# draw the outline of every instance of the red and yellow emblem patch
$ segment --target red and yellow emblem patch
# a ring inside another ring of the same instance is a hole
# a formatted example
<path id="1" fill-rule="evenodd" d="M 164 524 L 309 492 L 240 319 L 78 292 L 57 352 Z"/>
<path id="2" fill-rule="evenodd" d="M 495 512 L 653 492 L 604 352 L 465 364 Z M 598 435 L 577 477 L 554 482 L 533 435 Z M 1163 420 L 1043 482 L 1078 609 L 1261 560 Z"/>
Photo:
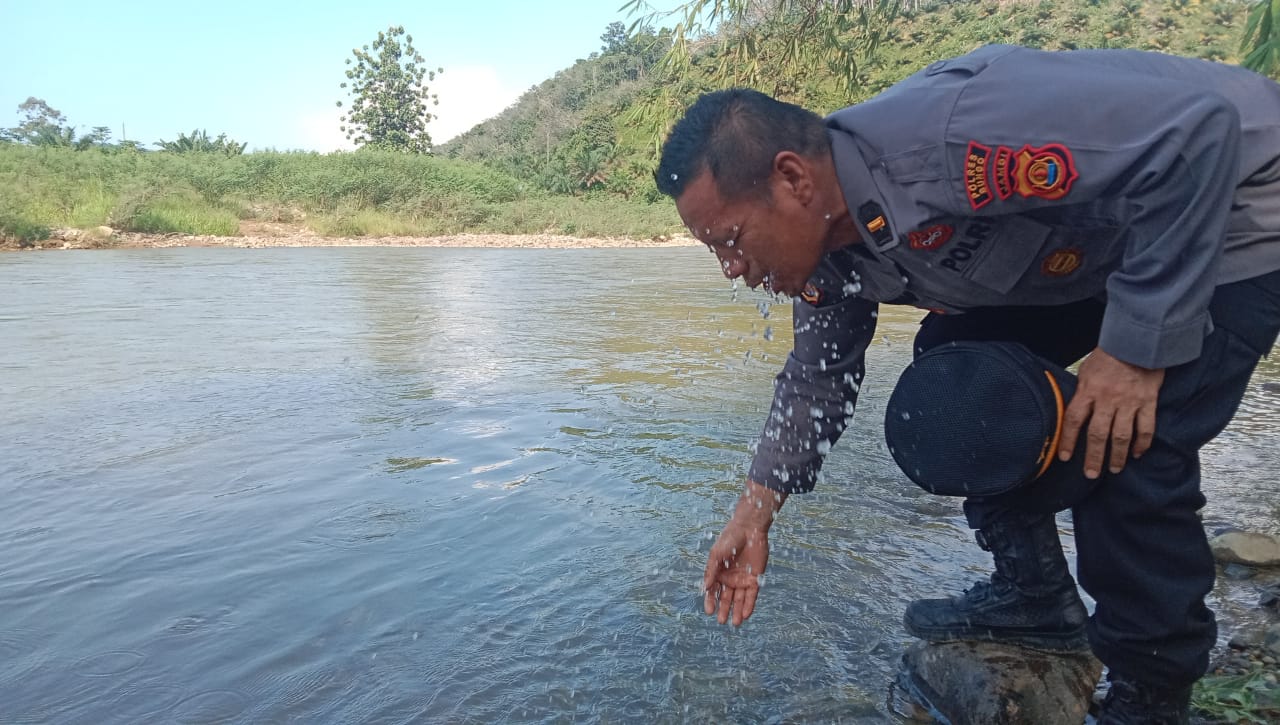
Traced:
<path id="1" fill-rule="evenodd" d="M 908 236 L 908 241 L 911 248 L 918 250 L 935 250 L 946 244 L 951 238 L 955 229 L 949 225 L 937 224 L 922 230 L 910 232 Z"/>
<path id="2" fill-rule="evenodd" d="M 972 207 L 975 211 L 985 206 L 995 198 L 1006 200 L 1016 193 L 1024 198 L 1061 199 L 1067 195 L 1074 181 L 1079 177 L 1072 154 L 1066 146 L 1055 143 L 1039 146 L 1025 145 L 1015 153 L 1010 147 L 998 146 L 994 149 L 972 140 L 968 146 L 965 163 L 965 190 Z"/>
<path id="3" fill-rule="evenodd" d="M 801 293 L 801 297 L 806 303 L 816 306 L 821 300 L 821 291 L 818 287 L 811 283 L 806 283 Z"/>
<path id="4" fill-rule="evenodd" d="M 1056 250 L 1043 260 L 1041 268 L 1042 275 L 1050 277 L 1061 277 L 1069 275 L 1078 270 L 1083 261 L 1083 252 L 1075 247 Z"/>
<path id="5" fill-rule="evenodd" d="M 1032 147 L 1026 144 L 1016 154 L 1016 163 L 1010 176 L 1015 190 L 1024 197 L 1038 197 L 1054 200 L 1064 197 L 1069 191 L 1072 184 L 1078 177 L 1070 151 L 1062 144 L 1051 144 L 1041 147 Z"/>

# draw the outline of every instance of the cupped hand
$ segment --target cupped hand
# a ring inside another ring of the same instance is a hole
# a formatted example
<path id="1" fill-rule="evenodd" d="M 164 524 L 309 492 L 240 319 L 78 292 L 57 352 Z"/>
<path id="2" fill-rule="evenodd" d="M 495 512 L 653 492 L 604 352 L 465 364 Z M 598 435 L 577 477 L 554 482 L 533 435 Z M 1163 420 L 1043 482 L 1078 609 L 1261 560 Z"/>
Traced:
<path id="1" fill-rule="evenodd" d="M 768 529 L 740 521 L 736 517 L 731 519 L 711 548 L 703 580 L 705 614 L 716 615 L 719 623 L 724 624 L 732 618 L 733 626 L 739 626 L 752 615 L 760 587 L 759 578 L 765 571 L 769 554 Z"/>
<path id="2" fill-rule="evenodd" d="M 1070 460 L 1082 429 L 1086 430 L 1085 475 L 1094 480 L 1100 475 L 1104 461 L 1112 473 L 1118 473 L 1124 468 L 1131 451 L 1134 458 L 1140 458 L 1150 447 L 1155 433 L 1157 401 L 1165 373 L 1164 369 L 1146 369 L 1120 360 L 1097 347 L 1080 366 L 1077 389 L 1065 412 L 1058 457 L 1063 461 Z"/>

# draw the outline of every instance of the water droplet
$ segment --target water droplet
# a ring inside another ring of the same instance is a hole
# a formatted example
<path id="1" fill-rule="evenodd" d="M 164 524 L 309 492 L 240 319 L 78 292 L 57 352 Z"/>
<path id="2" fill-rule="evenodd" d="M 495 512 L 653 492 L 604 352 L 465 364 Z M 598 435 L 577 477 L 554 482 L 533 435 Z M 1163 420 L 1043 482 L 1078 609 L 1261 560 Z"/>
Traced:
<path id="1" fill-rule="evenodd" d="M 826 213 L 823 219 L 830 220 L 832 216 L 830 213 Z"/>
<path id="2" fill-rule="evenodd" d="M 843 288 L 844 295 L 855 295 L 861 291 L 862 287 L 859 283 L 853 282 L 845 284 Z"/>
<path id="3" fill-rule="evenodd" d="M 735 246 L 736 242 L 736 240 L 732 239 L 728 239 L 725 243 L 727 247 L 731 248 Z"/>
<path id="4" fill-rule="evenodd" d="M 670 177 L 672 181 L 674 181 L 678 180 L 679 176 L 678 175 L 673 173 Z"/>
<path id="5" fill-rule="evenodd" d="M 905 411 L 904 410 L 901 414 L 902 419 L 905 420 L 910 420 L 910 416 L 909 412 Z"/>
<path id="6" fill-rule="evenodd" d="M 820 440 L 817 445 L 817 451 L 820 455 L 824 456 L 828 455 L 833 445 L 827 440 Z"/>

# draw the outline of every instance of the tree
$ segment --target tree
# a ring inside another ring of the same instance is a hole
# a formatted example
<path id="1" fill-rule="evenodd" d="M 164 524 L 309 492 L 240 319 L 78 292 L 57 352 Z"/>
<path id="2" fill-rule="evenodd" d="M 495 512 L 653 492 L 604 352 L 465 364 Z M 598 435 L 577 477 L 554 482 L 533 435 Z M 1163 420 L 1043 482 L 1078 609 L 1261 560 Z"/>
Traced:
<path id="1" fill-rule="evenodd" d="M 1280 74 L 1280 0 L 1260 0 L 1250 11 L 1240 49 L 1245 55 L 1242 65 L 1258 72 L 1274 77 Z"/>
<path id="2" fill-rule="evenodd" d="M 428 70 L 403 26 L 392 26 L 385 32 L 380 31 L 374 43 L 353 50 L 354 66 L 344 73 L 349 82 L 343 82 L 340 87 L 348 90 L 350 104 L 339 128 L 358 146 L 421 153 L 430 153 L 431 140 L 425 126 L 437 116 L 427 110 L 427 102 L 438 106 L 438 97 L 429 91 L 424 79 L 431 82 L 444 69 Z M 352 66 L 353 58 L 347 58 L 346 65 Z M 343 107 L 341 99 L 336 105 Z"/>
<path id="3" fill-rule="evenodd" d="M 70 146 L 75 131 L 66 125 L 66 119 L 61 112 L 51 107 L 42 99 L 34 97 L 29 98 L 18 106 L 18 113 L 22 121 L 18 126 L 3 130 L 3 136 L 14 141 L 36 145 L 57 145 Z"/>
<path id="4" fill-rule="evenodd" d="M 6 129 L 0 129 L 0 139 L 38 146 L 72 148 L 76 150 L 85 150 L 96 147 L 106 149 L 110 136 L 110 130 L 106 127 L 94 127 L 90 133 L 78 137 L 75 128 L 69 124 L 61 112 L 53 108 L 44 100 L 36 97 L 30 97 L 18 106 L 18 112 L 23 121 L 18 126 Z"/>
<path id="5" fill-rule="evenodd" d="M 219 134 L 216 138 L 210 138 L 204 129 L 194 129 L 190 135 L 181 132 L 175 141 L 158 140 L 156 143 L 162 150 L 175 153 L 217 153 L 229 156 L 237 156 L 242 154 L 248 143 L 238 143 L 228 138 L 225 133 Z"/>
<path id="6" fill-rule="evenodd" d="M 606 28 L 605 33 L 600 36 L 602 43 L 602 54 L 614 53 L 622 50 L 627 46 L 628 38 L 628 32 L 625 24 L 621 22 L 616 21 L 609 24 Z"/>

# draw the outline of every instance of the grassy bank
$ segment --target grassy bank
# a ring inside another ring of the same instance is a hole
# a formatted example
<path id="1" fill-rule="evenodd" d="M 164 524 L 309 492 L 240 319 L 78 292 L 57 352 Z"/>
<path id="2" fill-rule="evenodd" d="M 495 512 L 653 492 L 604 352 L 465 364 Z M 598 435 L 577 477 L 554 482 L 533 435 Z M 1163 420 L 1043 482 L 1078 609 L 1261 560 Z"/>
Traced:
<path id="1" fill-rule="evenodd" d="M 645 238 L 676 232 L 679 221 L 670 203 L 647 204 L 614 197 L 557 196 L 529 186 L 516 179 L 469 162 L 386 152 L 334 153 L 257 153 L 243 156 L 85 151 L 0 144 L 0 237 L 27 243 L 47 237 L 52 229 L 62 227 L 89 229 L 105 225 L 121 231 L 223 235 L 236 235 L 240 219 L 298 222 L 325 236 L 437 235 L 467 232 L 538 233 Z"/>

